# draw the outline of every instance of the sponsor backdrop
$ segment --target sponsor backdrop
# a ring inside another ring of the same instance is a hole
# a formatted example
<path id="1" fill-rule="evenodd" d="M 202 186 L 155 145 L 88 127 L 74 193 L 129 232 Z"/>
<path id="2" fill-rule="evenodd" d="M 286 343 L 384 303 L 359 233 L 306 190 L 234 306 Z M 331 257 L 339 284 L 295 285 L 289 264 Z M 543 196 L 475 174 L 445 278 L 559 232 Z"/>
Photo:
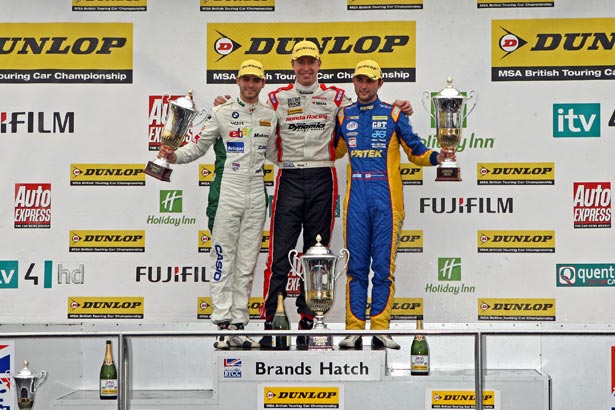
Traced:
<path id="1" fill-rule="evenodd" d="M 428 147 L 438 148 L 431 116 L 421 102 L 424 91 L 439 92 L 450 75 L 459 91 L 477 91 L 478 103 L 465 122 L 458 156 L 462 182 L 435 182 L 435 169 L 402 164 L 406 215 L 397 260 L 395 326 L 414 327 L 415 318 L 446 326 L 513 327 L 529 322 L 540 327 L 589 324 L 601 327 L 615 321 L 615 311 L 609 308 L 615 283 L 612 217 L 612 179 L 615 174 L 615 96 L 609 91 L 615 83 L 615 3 L 609 0 L 508 1 L 504 0 L 350 0 L 297 2 L 290 0 L 181 0 L 69 0 L 17 2 L 0 0 L 0 143 L 0 281 L 0 323 L 196 323 L 209 324 L 210 240 L 205 210 L 213 169 L 213 152 L 192 164 L 174 166 L 170 184 L 144 176 L 143 167 L 156 156 L 169 102 L 192 89 L 198 109 L 210 109 L 216 95 L 236 94 L 235 75 L 239 62 L 250 57 L 262 60 L 267 71 L 267 91 L 293 80 L 289 57 L 295 42 L 308 37 L 322 47 L 322 81 L 343 87 L 354 97 L 350 76 L 357 61 L 370 57 L 381 63 L 386 81 L 379 94 L 383 100 L 408 99 L 413 103 L 412 125 Z M 255 273 L 251 309 L 254 319 L 262 297 L 262 276 L 269 239 L 269 216 L 263 228 L 262 250 Z M 329 323 L 344 322 L 344 282 L 339 280 L 335 307 L 326 318 Z M 340 205 L 331 247 L 336 254 L 343 247 Z M 268 195 L 273 195 L 276 167 L 270 165 L 266 171 Z M 348 159 L 337 161 L 342 199 Z M 299 278 L 289 280 L 288 295 L 297 295 Z M 289 302 L 291 321 L 297 319 Z"/>

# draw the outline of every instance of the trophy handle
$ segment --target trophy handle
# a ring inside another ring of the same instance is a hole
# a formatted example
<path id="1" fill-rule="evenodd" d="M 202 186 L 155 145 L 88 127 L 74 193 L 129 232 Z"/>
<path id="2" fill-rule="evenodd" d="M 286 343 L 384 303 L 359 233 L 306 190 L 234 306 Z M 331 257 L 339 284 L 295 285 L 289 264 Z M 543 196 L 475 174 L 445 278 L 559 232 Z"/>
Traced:
<path id="1" fill-rule="evenodd" d="M 41 370 L 40 373 L 40 375 L 34 387 L 34 391 L 36 391 L 46 380 L 48 375 L 47 371 L 43 370 Z"/>
<path id="2" fill-rule="evenodd" d="M 477 92 L 474 90 L 470 90 L 469 92 L 468 90 L 466 101 L 472 101 L 473 103 L 471 107 L 466 113 L 463 118 L 464 121 L 467 117 L 473 110 L 476 106 L 478 97 Z"/>
<path id="3" fill-rule="evenodd" d="M 197 133 L 196 134 L 200 133 L 200 131 L 204 128 L 201 125 L 211 118 L 211 113 L 205 109 L 203 109 L 197 113 L 194 120 L 193 120 L 191 128 L 195 128 L 200 127 Z M 194 121 L 197 120 L 198 118 L 198 121 Z"/>
<path id="4" fill-rule="evenodd" d="M 302 273 L 298 272 L 301 270 L 299 269 L 300 263 L 300 259 L 298 256 L 298 251 L 294 249 L 289 252 L 288 257 L 292 272 L 304 280 Z"/>
<path id="5" fill-rule="evenodd" d="M 436 117 L 432 114 L 431 109 L 432 103 L 431 96 L 431 92 L 427 90 L 423 92 L 421 100 L 422 104 L 424 108 L 433 120 L 436 121 Z"/>
<path id="6" fill-rule="evenodd" d="M 341 253 L 340 258 L 343 257 L 344 257 L 345 261 L 344 267 L 338 272 L 337 272 L 335 276 L 335 280 L 337 280 L 340 275 L 345 271 L 348 265 L 350 256 L 349 252 L 347 249 L 343 248 L 340 252 Z"/>

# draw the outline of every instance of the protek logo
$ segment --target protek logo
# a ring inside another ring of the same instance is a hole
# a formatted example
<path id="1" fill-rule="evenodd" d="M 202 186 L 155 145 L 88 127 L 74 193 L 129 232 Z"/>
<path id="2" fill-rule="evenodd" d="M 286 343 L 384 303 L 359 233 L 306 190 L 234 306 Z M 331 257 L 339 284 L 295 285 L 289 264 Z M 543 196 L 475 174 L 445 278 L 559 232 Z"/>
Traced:
<path id="1" fill-rule="evenodd" d="M 586 103 L 584 104 L 553 104 L 553 136 L 557 138 L 568 137 L 600 137 L 600 103 Z"/>

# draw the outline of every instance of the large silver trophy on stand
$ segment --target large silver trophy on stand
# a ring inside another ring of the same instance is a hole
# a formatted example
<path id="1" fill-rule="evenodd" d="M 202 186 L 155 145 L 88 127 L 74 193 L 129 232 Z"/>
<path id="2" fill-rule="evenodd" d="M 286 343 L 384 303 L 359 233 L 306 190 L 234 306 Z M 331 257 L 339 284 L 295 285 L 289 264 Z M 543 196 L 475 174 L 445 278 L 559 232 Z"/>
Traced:
<path id="1" fill-rule="evenodd" d="M 477 101 L 477 93 L 473 90 L 469 91 L 466 96 L 462 95 L 459 91 L 452 86 L 452 78 L 448 76 L 447 86 L 434 96 L 428 91 L 424 91 L 422 101 L 424 107 L 430 115 L 435 120 L 437 140 L 443 151 L 452 153 L 456 151 L 461 141 L 461 138 L 463 122 L 470 113 L 475 108 Z M 455 161 L 447 157 L 438 167 L 436 181 L 461 181 L 460 170 Z M 466 111 L 466 103 L 472 99 L 473 105 Z M 431 113 L 431 107 L 434 108 L 435 115 Z"/>
<path id="2" fill-rule="evenodd" d="M 187 133 L 192 126 L 192 122 L 198 115 L 203 114 L 205 110 L 199 112 L 196 108 L 193 99 L 191 89 L 186 96 L 178 98 L 170 102 L 164 128 L 161 134 L 161 144 L 175 150 L 181 146 Z M 146 166 L 144 173 L 162 181 L 170 182 L 170 177 L 172 170 L 166 158 L 157 158 L 153 161 L 149 161 Z"/>
<path id="3" fill-rule="evenodd" d="M 47 373 L 44 369 L 38 374 L 30 369 L 28 361 L 24 361 L 24 368 L 19 371 L 15 374 L 7 374 L 12 377 L 15 383 L 17 395 L 17 404 L 20 410 L 28 410 L 33 408 L 34 402 L 35 394 L 38 389 L 47 379 Z"/>
<path id="4" fill-rule="evenodd" d="M 335 283 L 340 274 L 346 270 L 350 256 L 347 249 L 342 249 L 340 256 L 335 255 L 326 247 L 321 244 L 321 236 L 317 235 L 316 244 L 308 249 L 300 258 L 297 250 L 291 250 L 288 255 L 292 271 L 304 281 L 304 287 L 307 305 L 315 314 L 314 330 L 327 330 L 323 317 L 331 309 L 334 303 Z M 325 335 L 308 336 L 308 350 L 333 350 L 333 336 Z M 337 262 L 342 256 L 345 260 L 344 267 L 336 272 Z"/>

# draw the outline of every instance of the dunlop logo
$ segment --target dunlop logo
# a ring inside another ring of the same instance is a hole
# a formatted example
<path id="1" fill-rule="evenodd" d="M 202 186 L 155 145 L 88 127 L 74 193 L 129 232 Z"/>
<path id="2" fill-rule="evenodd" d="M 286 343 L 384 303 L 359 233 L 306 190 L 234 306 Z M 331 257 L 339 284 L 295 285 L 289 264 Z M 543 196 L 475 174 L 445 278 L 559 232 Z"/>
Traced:
<path id="1" fill-rule="evenodd" d="M 69 234 L 69 252 L 145 252 L 145 231 L 141 230 L 129 231 L 116 230 L 98 231 L 72 230 Z"/>
<path id="2" fill-rule="evenodd" d="M 68 298 L 68 319 L 143 319 L 144 315 L 144 297 L 77 297 L 73 296 Z"/>
<path id="3" fill-rule="evenodd" d="M 479 163 L 477 166 L 477 185 L 555 185 L 555 163 Z"/>
<path id="4" fill-rule="evenodd" d="M 517 299 L 511 298 L 489 299 L 478 299 L 478 320 L 497 320 L 502 321 L 506 320 L 527 321 L 555 321 L 555 299 Z"/>
<path id="5" fill-rule="evenodd" d="M 70 185 L 75 186 L 100 185 L 107 186 L 141 186 L 145 185 L 145 175 L 143 172 L 144 164 L 71 164 Z"/>
<path id="6" fill-rule="evenodd" d="M 378 60 L 383 70 L 383 76 L 386 81 L 406 82 L 415 82 L 416 60 L 416 23 L 412 21 L 389 21 L 382 24 L 374 22 L 357 33 L 356 22 L 340 22 L 333 25 L 329 23 L 266 23 L 208 23 L 207 83 L 235 83 L 236 67 L 246 58 L 256 58 L 268 68 L 266 75 L 267 82 L 276 84 L 294 82 L 294 74 L 291 68 L 291 56 L 294 45 L 298 42 L 305 39 L 312 41 L 319 47 L 321 58 L 326 61 L 326 69 L 320 70 L 319 79 L 324 82 L 351 82 L 356 61 L 363 59 L 368 54 Z"/>
<path id="7" fill-rule="evenodd" d="M 132 83 L 133 47 L 133 23 L 0 23 L 0 82 L 9 83 Z"/>
<path id="8" fill-rule="evenodd" d="M 479 253 L 483 252 L 492 253 L 555 253 L 555 231 L 511 231 L 489 230 L 483 230 L 478 232 L 477 244 Z"/>
<path id="9" fill-rule="evenodd" d="M 492 20 L 492 81 L 535 81 L 548 80 L 552 81 L 575 80 L 615 79 L 615 68 L 611 62 L 615 45 L 615 33 L 612 29 L 615 19 L 601 18 L 580 19 L 503 20 Z"/>

